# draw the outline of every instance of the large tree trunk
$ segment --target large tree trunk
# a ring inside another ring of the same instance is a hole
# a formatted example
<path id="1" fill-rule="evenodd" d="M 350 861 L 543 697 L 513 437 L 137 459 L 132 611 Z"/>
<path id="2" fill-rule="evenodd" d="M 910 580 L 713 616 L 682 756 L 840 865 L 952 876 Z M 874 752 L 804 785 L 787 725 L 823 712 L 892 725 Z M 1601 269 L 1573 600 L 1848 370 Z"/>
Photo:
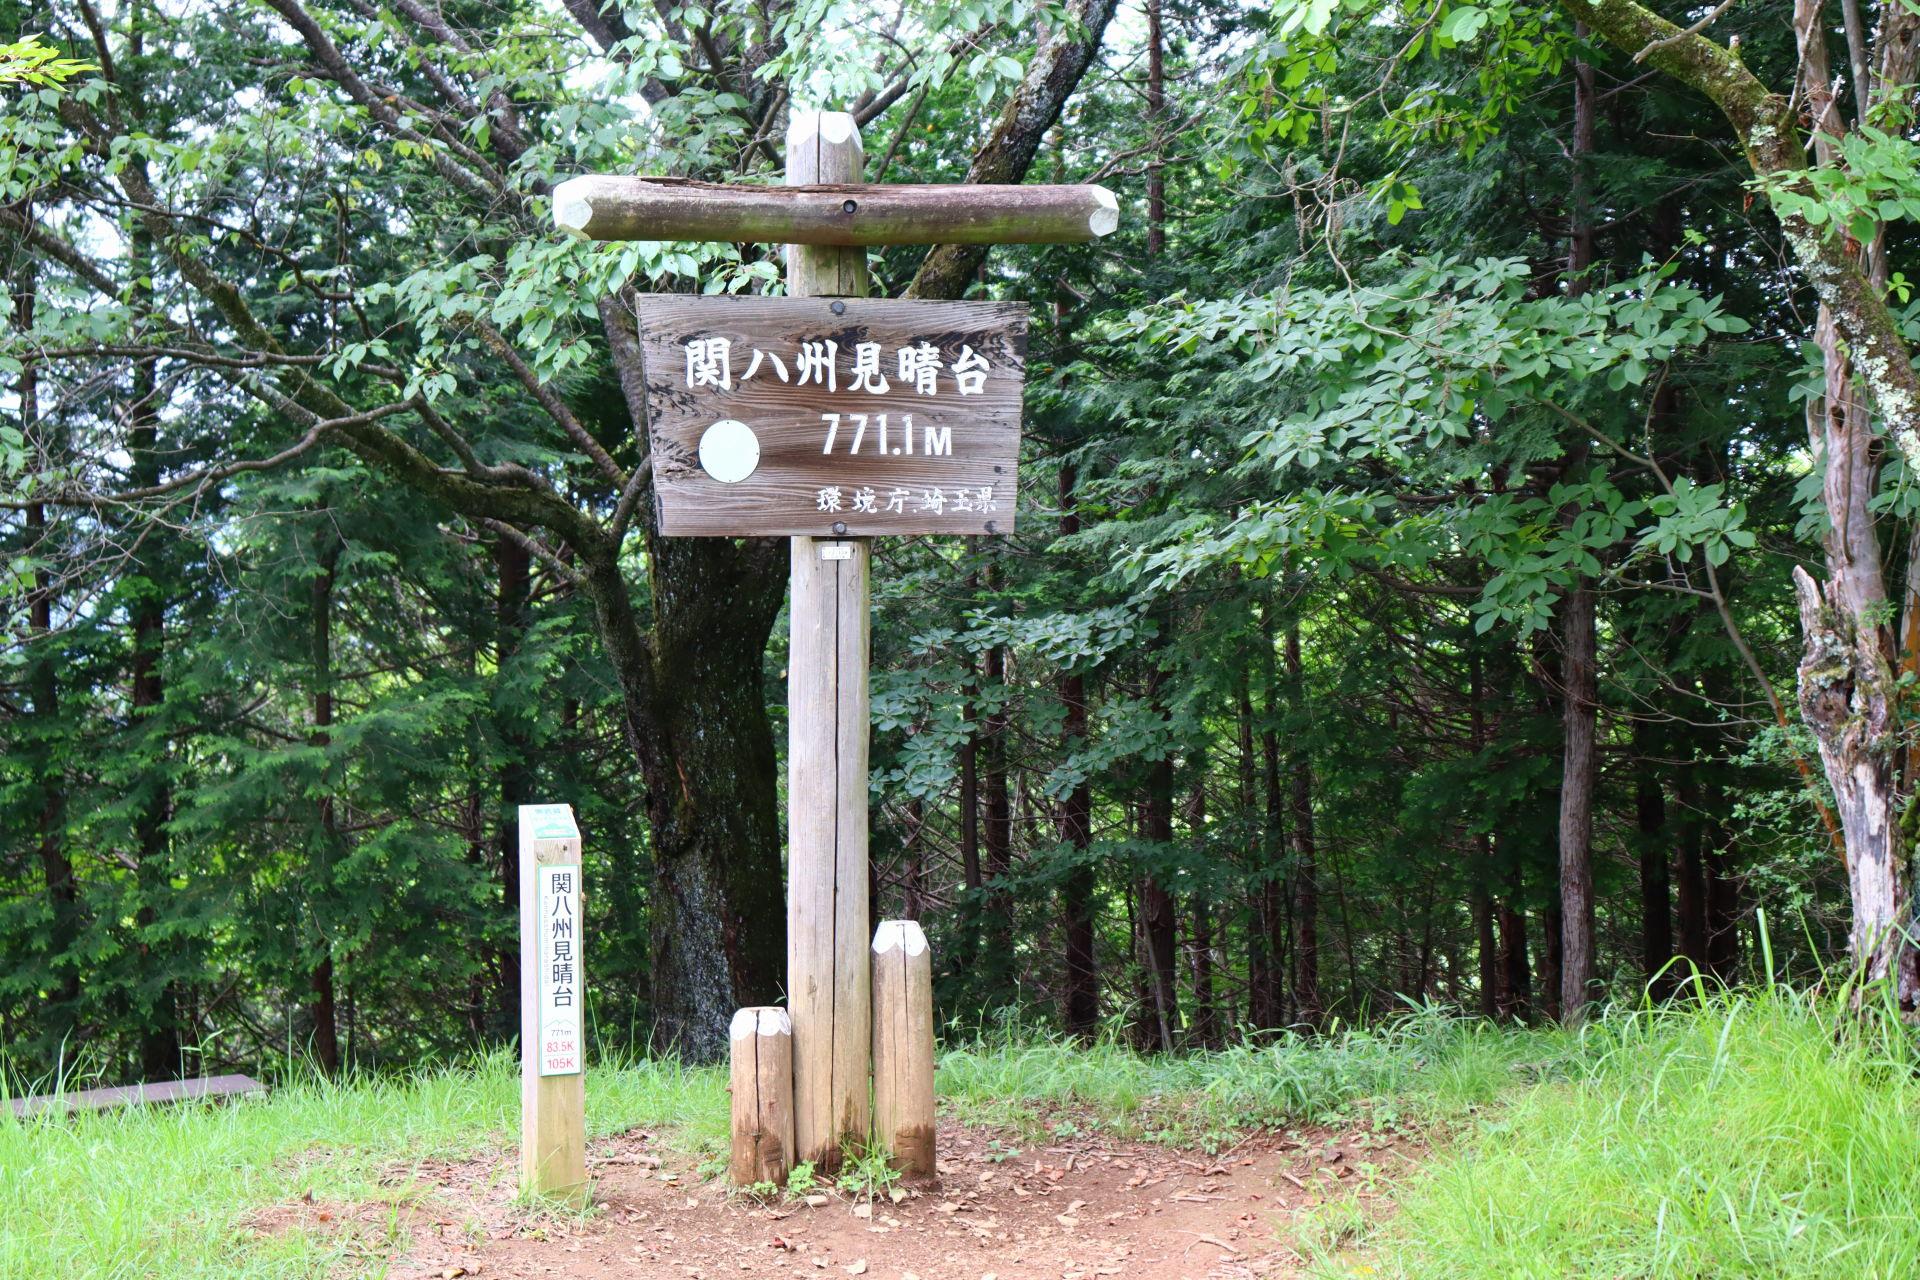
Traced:
<path id="1" fill-rule="evenodd" d="M 1911 884 L 1899 826 L 1896 659 L 1882 551 L 1871 508 L 1879 470 L 1872 414 L 1847 333 L 1847 300 L 1822 292 L 1813 336 L 1824 362 L 1825 395 L 1807 401 L 1807 424 L 1814 457 L 1824 465 L 1823 499 L 1830 521 L 1824 544 L 1828 580 L 1823 590 L 1798 566 L 1793 576 L 1805 642 L 1799 670 L 1799 704 L 1815 736 L 1844 836 L 1853 911 L 1851 953 L 1868 981 L 1890 980 L 1903 1009 L 1920 1004 L 1920 963 L 1911 940 Z M 1794 8 L 1801 80 L 1813 125 L 1816 156 L 1823 165 L 1834 165 L 1844 131 L 1830 84 L 1821 7 L 1816 0 L 1798 0 Z M 1879 229 L 1852 264 L 1871 287 L 1885 286 L 1884 229 Z M 1914 67 L 1910 49 L 1897 54 L 1903 85 Z M 1709 895 L 1709 946 L 1717 941 L 1715 904 Z M 1889 32 L 1902 23 L 1890 18 Z"/>
<path id="2" fill-rule="evenodd" d="M 654 578 L 651 644 L 627 646 L 622 638 L 639 638 L 627 585 L 611 552 L 589 558 L 585 582 L 629 704 L 640 693 L 646 701 L 628 710 L 628 727 L 642 770 L 653 849 L 654 882 L 649 900 L 653 1047 L 703 1062 L 718 1060 L 728 1051 L 727 1026 L 735 1008 L 774 1003 L 782 986 L 785 938 L 774 747 L 762 670 L 765 647 L 784 594 L 785 578 L 765 545 L 649 537 Z"/>
<path id="3" fill-rule="evenodd" d="M 1292 880 L 1295 888 L 1294 991 L 1299 1020 L 1318 1025 L 1324 1014 L 1321 987 L 1319 932 L 1319 878 L 1313 816 L 1311 766 L 1306 750 L 1296 744 L 1291 764 L 1291 798 Z M 1297 744 L 1305 729 L 1307 701 L 1298 621 L 1289 623 L 1285 637 L 1285 661 L 1291 708 L 1295 717 L 1295 738 Z"/>

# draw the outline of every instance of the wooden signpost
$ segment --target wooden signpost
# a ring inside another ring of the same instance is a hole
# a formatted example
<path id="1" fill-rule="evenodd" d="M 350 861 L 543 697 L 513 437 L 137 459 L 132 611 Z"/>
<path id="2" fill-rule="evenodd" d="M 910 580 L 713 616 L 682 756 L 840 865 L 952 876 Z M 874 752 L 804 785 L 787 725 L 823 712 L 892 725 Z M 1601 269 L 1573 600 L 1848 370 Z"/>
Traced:
<path id="1" fill-rule="evenodd" d="M 1013 529 L 1027 317 L 1021 304 L 868 300 L 867 244 L 1083 243 L 1116 229 L 1118 204 L 1099 186 L 885 186 L 860 183 L 863 155 L 856 122 L 846 113 L 794 112 L 788 129 L 786 187 L 717 186 L 667 178 L 592 176 L 562 182 L 553 195 L 556 225 L 582 238 L 786 243 L 788 298 L 644 297 L 638 305 L 648 398 L 656 518 L 664 535 L 790 535 L 788 971 L 795 1160 L 834 1170 L 845 1146 L 869 1142 L 874 1017 L 873 956 L 868 944 L 868 689 L 870 536 L 917 533 L 1001 534 Z M 877 1136 L 908 1163 L 931 1162 L 932 1030 L 930 995 L 925 1016 L 886 1024 L 926 1042 L 898 1062 L 915 1076 L 888 1095 L 927 1115 L 924 1154 L 900 1152 L 894 1131 Z M 769 1167 L 758 1158 L 735 1162 L 735 1180 Z M 736 1155 L 747 1118 L 735 1096 Z M 914 980 L 883 987 L 916 1000 Z"/>
<path id="2" fill-rule="evenodd" d="M 654 497 L 661 532 L 668 534 L 857 536 L 926 533 L 989 534 L 1013 530 L 1027 310 L 1022 304 L 779 297 L 715 298 L 653 295 L 638 300 L 647 376 Z"/>
<path id="3" fill-rule="evenodd" d="M 522 1100 L 522 1185 L 542 1195 L 583 1203 L 586 1195 L 584 1116 L 584 998 L 581 839 L 569 805 L 549 804 L 519 806 Z"/>

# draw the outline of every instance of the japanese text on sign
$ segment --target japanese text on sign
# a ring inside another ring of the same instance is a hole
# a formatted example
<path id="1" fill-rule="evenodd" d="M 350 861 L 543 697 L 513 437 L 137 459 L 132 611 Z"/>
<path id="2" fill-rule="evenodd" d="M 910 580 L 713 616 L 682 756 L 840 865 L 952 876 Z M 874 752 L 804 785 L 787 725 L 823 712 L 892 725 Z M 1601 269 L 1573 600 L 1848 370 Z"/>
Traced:
<path id="1" fill-rule="evenodd" d="M 583 1070 L 581 1040 L 583 988 L 581 963 L 580 868 L 577 864 L 543 864 L 538 867 L 536 977 L 539 989 L 538 1050 L 541 1076 L 573 1074 Z"/>
<path id="2" fill-rule="evenodd" d="M 657 519 L 666 534 L 784 533 L 847 536 L 912 533 L 1005 534 L 1014 524 L 1026 334 L 1026 310 L 1016 304 L 845 298 L 642 297 L 639 304 L 645 358 Z"/>

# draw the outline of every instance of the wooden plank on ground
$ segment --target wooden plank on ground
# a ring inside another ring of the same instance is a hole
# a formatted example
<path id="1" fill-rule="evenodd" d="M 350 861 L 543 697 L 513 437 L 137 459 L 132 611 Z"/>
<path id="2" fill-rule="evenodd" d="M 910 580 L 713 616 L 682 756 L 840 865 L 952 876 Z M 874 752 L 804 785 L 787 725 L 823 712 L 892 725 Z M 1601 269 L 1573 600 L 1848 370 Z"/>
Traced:
<path id="1" fill-rule="evenodd" d="M 99 1088 L 10 1099 L 9 1105 L 16 1116 L 27 1116 L 49 1109 L 78 1110 L 98 1110 L 124 1105 L 164 1104 L 214 1099 L 266 1096 L 267 1086 L 243 1074 L 228 1075 L 146 1083 L 127 1086 Z"/>

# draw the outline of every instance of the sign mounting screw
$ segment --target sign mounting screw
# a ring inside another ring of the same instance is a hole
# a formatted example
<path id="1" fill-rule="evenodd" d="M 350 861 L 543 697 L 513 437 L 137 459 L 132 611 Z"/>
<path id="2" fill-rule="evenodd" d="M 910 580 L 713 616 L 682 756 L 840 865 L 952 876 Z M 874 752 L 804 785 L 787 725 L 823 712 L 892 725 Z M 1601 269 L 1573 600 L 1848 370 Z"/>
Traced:
<path id="1" fill-rule="evenodd" d="M 834 301 L 830 306 L 830 311 L 835 315 L 843 315 L 846 309 L 844 302 L 838 301 Z"/>
<path id="2" fill-rule="evenodd" d="M 835 535 L 844 535 L 847 531 L 847 526 L 845 522 L 837 521 L 832 524 L 832 530 Z"/>

